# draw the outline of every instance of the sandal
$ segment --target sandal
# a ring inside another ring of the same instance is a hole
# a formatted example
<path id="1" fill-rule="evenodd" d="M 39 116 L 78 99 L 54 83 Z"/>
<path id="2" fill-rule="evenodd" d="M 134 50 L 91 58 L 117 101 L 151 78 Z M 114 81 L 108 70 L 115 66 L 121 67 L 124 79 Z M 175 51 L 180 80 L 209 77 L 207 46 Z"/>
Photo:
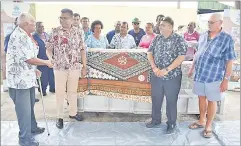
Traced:
<path id="1" fill-rule="evenodd" d="M 210 138 L 214 135 L 213 134 L 212 130 L 204 130 L 203 135 L 204 138 Z"/>
<path id="2" fill-rule="evenodd" d="M 195 122 L 187 127 L 189 127 L 189 129 L 197 129 L 204 128 L 204 125 L 199 124 L 198 122 Z"/>

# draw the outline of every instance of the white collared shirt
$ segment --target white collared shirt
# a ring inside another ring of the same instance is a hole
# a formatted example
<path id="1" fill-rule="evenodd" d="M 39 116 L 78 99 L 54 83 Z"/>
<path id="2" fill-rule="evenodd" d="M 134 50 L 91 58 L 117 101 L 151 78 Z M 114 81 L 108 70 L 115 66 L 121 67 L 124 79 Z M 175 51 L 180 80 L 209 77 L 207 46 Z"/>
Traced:
<path id="1" fill-rule="evenodd" d="M 134 39 L 133 36 L 132 36 L 128 34 L 124 37 L 123 37 L 119 34 L 115 34 L 117 35 L 114 35 L 111 41 L 110 46 L 111 48 L 116 49 L 131 49 L 136 48 L 136 44 Z"/>
<path id="2" fill-rule="evenodd" d="M 36 72 L 36 67 L 37 66 L 26 63 L 26 61 L 33 58 L 37 58 L 38 52 L 39 52 L 38 47 L 32 40 L 24 30 L 19 27 L 17 27 L 13 32 L 10 37 L 10 39 L 8 45 L 8 50 L 6 56 L 6 71 L 8 87 L 10 88 L 19 89 L 28 89 L 34 87 L 36 84 L 36 75 L 35 70 Z"/>

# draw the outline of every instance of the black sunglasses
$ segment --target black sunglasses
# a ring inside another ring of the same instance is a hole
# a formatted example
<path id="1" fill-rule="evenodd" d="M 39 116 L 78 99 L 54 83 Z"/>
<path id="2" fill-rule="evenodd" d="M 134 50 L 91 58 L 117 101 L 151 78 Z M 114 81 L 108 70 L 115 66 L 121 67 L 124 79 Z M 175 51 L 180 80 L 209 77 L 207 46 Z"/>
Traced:
<path id="1" fill-rule="evenodd" d="M 139 23 L 132 23 L 135 25 L 139 25 Z"/>

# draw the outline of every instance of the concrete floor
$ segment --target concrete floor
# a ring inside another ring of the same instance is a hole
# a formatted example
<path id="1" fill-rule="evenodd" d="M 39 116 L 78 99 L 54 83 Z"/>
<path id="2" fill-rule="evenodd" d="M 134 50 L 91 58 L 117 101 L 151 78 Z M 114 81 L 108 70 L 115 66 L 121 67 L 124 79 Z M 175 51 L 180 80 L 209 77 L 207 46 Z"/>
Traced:
<path id="1" fill-rule="evenodd" d="M 123 113 L 99 113 L 95 112 L 89 113 L 83 113 L 85 120 L 82 122 L 77 122 L 68 118 L 67 105 L 65 105 L 65 128 L 62 130 L 58 130 L 55 125 L 56 110 L 55 109 L 56 103 L 54 94 L 48 93 L 48 96 L 44 97 L 44 101 L 51 136 L 47 136 L 47 132 L 36 137 L 41 145 L 240 145 L 240 92 L 227 92 L 227 96 L 225 102 L 224 111 L 224 115 L 217 115 L 213 127 L 214 133 L 214 137 L 210 139 L 206 139 L 202 137 L 202 133 L 203 129 L 193 130 L 188 129 L 188 124 L 198 119 L 195 115 L 178 115 L 178 132 L 174 135 L 168 136 L 164 134 L 166 127 L 165 123 L 166 119 L 165 115 L 163 115 L 163 123 L 159 128 L 153 129 L 147 129 L 144 124 L 150 120 L 150 115 L 139 115 Z M 13 103 L 6 92 L 1 92 L 1 145 L 18 145 L 18 126 L 16 120 L 16 116 Z M 45 127 L 44 118 L 42 110 L 41 100 L 40 102 L 36 103 L 35 110 L 36 119 L 41 127 Z M 37 98 L 40 98 L 40 94 L 36 92 Z"/>
<path id="2" fill-rule="evenodd" d="M 191 130 L 187 126 L 192 122 L 182 122 L 178 124 L 178 128 L 175 134 L 171 135 L 165 135 L 166 125 L 162 124 L 157 128 L 150 129 L 145 127 L 145 123 L 141 122 L 65 122 L 64 129 L 60 130 L 55 127 L 55 122 L 49 120 L 48 124 L 50 131 L 50 136 L 48 136 L 46 131 L 42 134 L 35 137 L 40 143 L 40 145 L 132 145 L 130 146 L 139 145 L 200 145 L 204 146 L 209 145 L 240 145 L 240 125 L 239 121 L 229 121 L 223 122 L 219 121 L 214 123 L 213 129 L 214 136 L 209 139 L 203 138 L 202 135 L 203 129 Z M 18 145 L 18 127 L 17 122 L 13 121 L 1 121 L 1 145 Z M 45 123 L 43 121 L 39 122 L 39 126 L 45 127 Z"/>
<path id="3" fill-rule="evenodd" d="M 145 122 L 149 117 L 150 119 L 150 115 L 139 115 L 124 113 L 98 113 L 94 112 L 90 113 L 86 112 L 85 113 L 81 113 L 83 114 L 85 118 L 85 122 L 139 122 Z M 225 100 L 224 111 L 223 115 L 218 115 L 216 116 L 217 120 L 240 120 L 240 92 L 232 92 L 228 91 L 226 95 L 227 95 Z M 16 119 L 16 115 L 14 109 L 14 105 L 12 101 L 7 92 L 1 92 L 1 120 L 4 121 L 15 121 Z M 44 103 L 45 105 L 47 118 L 51 120 L 55 120 L 56 112 L 56 108 L 55 110 L 56 105 L 55 94 L 49 93 L 48 94 L 45 98 L 44 96 Z M 36 119 L 38 120 L 42 120 L 44 119 L 42 109 L 42 105 L 41 101 L 35 104 L 35 111 Z M 195 120 L 198 118 L 194 115 L 183 115 L 178 114 L 178 120 L 181 121 L 190 121 Z M 67 104 L 65 104 L 65 121 L 74 121 L 70 119 L 68 117 L 67 107 Z M 40 99 L 40 93 L 36 92 L 36 97 Z M 164 113 L 163 115 L 163 119 L 167 119 Z"/>

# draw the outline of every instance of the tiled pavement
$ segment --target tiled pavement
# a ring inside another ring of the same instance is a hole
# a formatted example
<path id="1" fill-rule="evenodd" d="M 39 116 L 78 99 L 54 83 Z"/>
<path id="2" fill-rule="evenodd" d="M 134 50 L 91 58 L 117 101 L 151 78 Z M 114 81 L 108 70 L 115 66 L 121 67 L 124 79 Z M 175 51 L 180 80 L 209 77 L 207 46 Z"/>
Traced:
<path id="1" fill-rule="evenodd" d="M 50 130 L 50 136 L 48 136 L 46 130 L 44 134 L 36 136 L 36 138 L 40 143 L 40 145 L 132 145 L 130 146 L 139 145 L 205 145 L 240 145 L 240 121 L 218 121 L 214 123 L 214 138 L 206 139 L 202 137 L 202 129 L 196 130 L 190 130 L 187 126 L 192 122 L 183 122 L 179 123 L 177 133 L 173 135 L 165 135 L 166 125 L 162 123 L 159 128 L 149 129 L 145 127 L 145 123 L 141 122 L 65 122 L 64 129 L 60 130 L 55 127 L 55 121 L 48 121 L 48 125 Z M 1 145 L 18 145 L 18 126 L 16 121 L 1 121 Z M 40 127 L 45 127 L 45 121 L 38 122 Z"/>

